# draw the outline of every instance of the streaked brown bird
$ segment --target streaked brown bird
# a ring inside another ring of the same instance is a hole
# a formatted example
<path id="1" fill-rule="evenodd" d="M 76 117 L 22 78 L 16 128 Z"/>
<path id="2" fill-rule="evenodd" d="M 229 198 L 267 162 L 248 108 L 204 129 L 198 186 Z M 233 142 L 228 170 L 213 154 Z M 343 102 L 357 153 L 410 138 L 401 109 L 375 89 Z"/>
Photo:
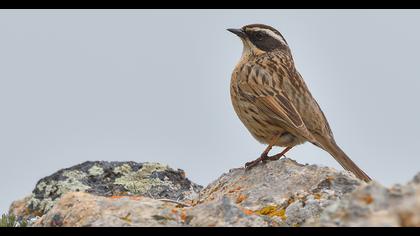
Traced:
<path id="1" fill-rule="evenodd" d="M 372 179 L 352 161 L 335 142 L 334 137 L 327 120 L 320 107 L 309 91 L 302 77 L 296 69 L 290 49 L 286 41 L 279 31 L 269 26 L 261 24 L 250 24 L 238 29 L 227 29 L 238 36 L 243 42 L 242 57 L 232 73 L 230 90 L 233 107 L 239 118 L 254 137 L 260 142 L 268 145 L 259 158 L 245 164 L 247 170 L 262 161 L 269 160 L 277 160 L 293 147 L 308 141 L 326 151 L 334 157 L 344 169 L 352 172 L 359 178 L 367 182 Z M 271 156 L 267 156 L 273 146 L 287 147 L 281 153 Z"/>

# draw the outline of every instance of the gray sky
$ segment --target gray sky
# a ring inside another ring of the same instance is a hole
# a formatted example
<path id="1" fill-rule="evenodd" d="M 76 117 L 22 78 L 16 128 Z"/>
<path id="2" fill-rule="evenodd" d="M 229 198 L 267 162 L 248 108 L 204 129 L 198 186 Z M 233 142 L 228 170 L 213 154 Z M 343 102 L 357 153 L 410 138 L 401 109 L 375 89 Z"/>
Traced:
<path id="1" fill-rule="evenodd" d="M 31 192 L 37 180 L 58 170 L 89 160 L 159 162 L 185 170 L 190 179 L 204 186 L 231 168 L 240 167 L 246 162 L 258 157 L 265 147 L 253 139 L 236 116 L 231 105 L 229 91 L 230 75 L 242 52 L 242 45 L 239 39 L 224 29 L 252 23 L 265 23 L 277 28 L 290 44 L 298 69 L 326 115 L 338 143 L 357 164 L 376 180 L 386 185 L 408 181 L 420 168 L 418 152 L 420 81 L 420 34 L 418 29 L 420 11 L 410 10 L 0 10 L 0 179 L 0 212 L 5 212 L 12 200 L 21 198 Z M 291 150 L 287 156 L 303 163 L 318 164 L 341 168 L 327 153 L 308 143 Z"/>

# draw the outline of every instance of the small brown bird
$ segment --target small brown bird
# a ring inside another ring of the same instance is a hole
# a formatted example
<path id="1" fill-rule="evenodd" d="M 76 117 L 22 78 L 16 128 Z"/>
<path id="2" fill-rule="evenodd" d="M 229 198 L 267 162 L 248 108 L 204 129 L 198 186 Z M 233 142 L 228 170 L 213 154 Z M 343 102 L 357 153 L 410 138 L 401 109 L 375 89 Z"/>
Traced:
<path id="1" fill-rule="evenodd" d="M 232 74 L 230 90 L 232 103 L 235 111 L 240 119 L 253 136 L 260 142 L 268 145 L 259 158 L 245 164 L 247 170 L 261 161 L 270 160 L 277 160 L 293 147 L 308 141 L 331 154 L 341 165 L 345 169 L 352 172 L 359 178 L 365 181 L 371 181 L 370 177 L 364 172 L 346 155 L 336 143 L 327 120 L 318 104 L 309 91 L 302 77 L 296 69 L 289 46 L 283 36 L 275 28 L 262 24 L 251 24 L 238 29 L 227 29 L 231 32 L 239 36 L 243 43 L 243 54 Z M 273 146 L 287 147 L 280 153 L 273 156 L 267 156 Z"/>

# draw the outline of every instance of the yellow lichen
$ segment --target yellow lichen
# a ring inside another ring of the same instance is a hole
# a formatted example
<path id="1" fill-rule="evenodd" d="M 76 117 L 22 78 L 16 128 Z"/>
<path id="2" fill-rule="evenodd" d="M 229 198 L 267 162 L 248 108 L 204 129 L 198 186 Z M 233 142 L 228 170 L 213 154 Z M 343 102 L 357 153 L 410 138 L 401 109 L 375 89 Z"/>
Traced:
<path id="1" fill-rule="evenodd" d="M 285 214 L 285 209 L 282 208 L 275 205 L 268 205 L 270 206 L 266 206 L 254 212 L 259 215 L 263 215 L 271 217 L 277 216 L 281 218 L 282 220 L 286 220 L 287 216 Z"/>
<path id="2" fill-rule="evenodd" d="M 126 216 L 122 217 L 120 217 L 120 219 L 125 221 L 129 223 L 133 222 L 132 221 L 130 217 L 131 215 L 130 211 Z"/>

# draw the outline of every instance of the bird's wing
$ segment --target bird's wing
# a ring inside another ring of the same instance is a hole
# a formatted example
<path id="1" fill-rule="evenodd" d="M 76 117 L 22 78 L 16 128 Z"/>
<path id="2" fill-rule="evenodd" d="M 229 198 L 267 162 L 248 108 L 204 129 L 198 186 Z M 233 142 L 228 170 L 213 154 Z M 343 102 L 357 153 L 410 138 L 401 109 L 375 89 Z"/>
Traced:
<path id="1" fill-rule="evenodd" d="M 270 74 L 267 70 L 259 66 L 253 65 L 245 65 L 241 71 L 239 71 L 238 90 L 241 96 L 242 96 L 254 103 L 263 114 L 272 119 L 272 121 L 289 127 L 299 135 L 305 137 L 308 141 L 312 141 L 313 139 L 311 134 L 306 127 L 304 122 L 298 111 L 284 92 L 274 86 L 279 81 L 276 81 L 275 75 Z"/>

